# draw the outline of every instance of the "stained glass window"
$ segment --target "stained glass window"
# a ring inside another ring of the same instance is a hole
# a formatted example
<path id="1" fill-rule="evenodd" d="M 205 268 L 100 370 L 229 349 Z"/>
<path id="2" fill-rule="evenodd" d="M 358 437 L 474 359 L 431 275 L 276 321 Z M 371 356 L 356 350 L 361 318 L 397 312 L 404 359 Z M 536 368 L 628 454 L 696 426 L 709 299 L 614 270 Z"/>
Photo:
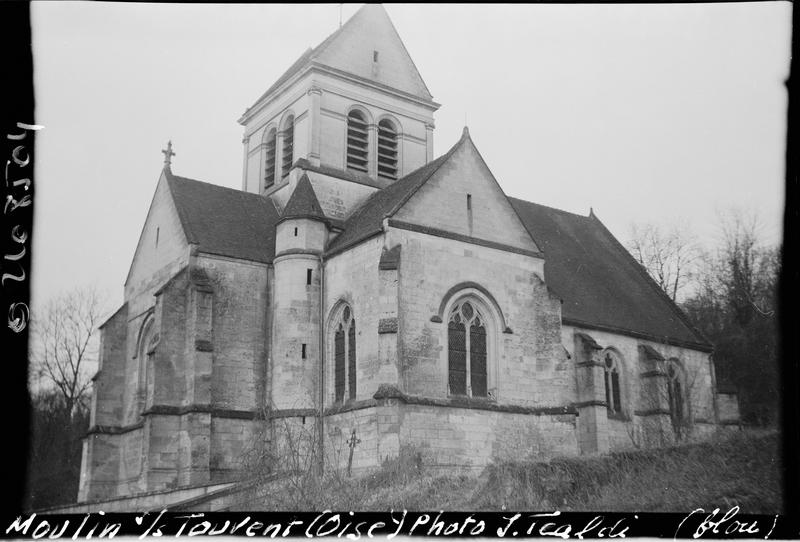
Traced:
<path id="1" fill-rule="evenodd" d="M 450 395 L 464 395 L 476 397 L 484 397 L 488 396 L 487 375 L 487 334 L 483 316 L 470 300 L 465 300 L 456 304 L 451 312 L 448 324 L 448 391 Z"/>
<path id="2" fill-rule="evenodd" d="M 334 402 L 342 402 L 346 395 L 348 399 L 355 399 L 357 390 L 357 365 L 356 358 L 357 354 L 356 337 L 357 332 L 356 323 L 349 306 L 345 306 L 342 310 L 334 334 Z"/>
<path id="3" fill-rule="evenodd" d="M 613 413 L 622 413 L 620 383 L 620 376 L 619 361 L 615 353 L 608 351 L 604 357 L 604 375 L 606 399 L 608 410 Z"/>

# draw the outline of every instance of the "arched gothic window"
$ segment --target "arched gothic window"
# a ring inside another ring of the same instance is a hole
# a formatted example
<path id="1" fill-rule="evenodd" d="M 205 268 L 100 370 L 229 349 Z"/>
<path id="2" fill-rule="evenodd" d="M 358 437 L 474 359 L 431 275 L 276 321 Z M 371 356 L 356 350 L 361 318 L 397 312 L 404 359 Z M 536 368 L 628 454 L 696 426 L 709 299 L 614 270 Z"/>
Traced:
<path id="1" fill-rule="evenodd" d="M 155 332 L 154 319 L 150 315 L 142 326 L 139 338 L 139 344 L 137 348 L 138 373 L 137 392 L 136 400 L 139 412 L 143 411 L 146 406 L 148 378 L 148 367 L 150 364 L 150 359 L 154 351 L 157 338 Z"/>
<path id="2" fill-rule="evenodd" d="M 453 395 L 465 395 L 475 397 L 487 397 L 487 334 L 484 316 L 470 300 L 463 300 L 456 303 L 450 313 L 448 324 L 448 394 Z"/>
<path id="3" fill-rule="evenodd" d="M 293 161 L 294 117 L 289 116 L 286 121 L 282 133 L 283 137 L 281 171 L 281 178 L 286 177 L 289 173 Z"/>
<path id="4" fill-rule="evenodd" d="M 683 373 L 679 364 L 673 360 L 669 360 L 667 367 L 668 382 L 667 389 L 670 413 L 673 424 L 677 427 L 685 420 L 685 392 L 683 384 Z"/>
<path id="5" fill-rule="evenodd" d="M 388 119 L 383 119 L 378 124 L 378 162 L 377 166 L 378 176 L 387 179 L 393 180 L 397 179 L 398 167 L 398 130 L 392 121 Z"/>
<path id="6" fill-rule="evenodd" d="M 609 412 L 617 414 L 622 413 L 620 382 L 620 364 L 618 356 L 612 351 L 607 351 L 604 356 L 604 374 L 606 401 Z"/>
<path id="7" fill-rule="evenodd" d="M 265 188 L 271 186 L 275 181 L 275 172 L 277 143 L 277 132 L 274 128 L 267 134 L 266 140 L 265 181 L 264 185 Z"/>
<path id="8" fill-rule="evenodd" d="M 357 387 L 356 346 L 356 323 L 349 306 L 345 305 L 340 314 L 340 318 L 334 329 L 334 402 L 343 402 L 346 392 L 349 399 L 355 399 Z"/>
<path id="9" fill-rule="evenodd" d="M 347 121 L 347 169 L 363 172 L 367 173 L 368 167 L 368 131 L 366 118 L 362 112 L 358 110 L 353 110 L 348 114 Z"/>

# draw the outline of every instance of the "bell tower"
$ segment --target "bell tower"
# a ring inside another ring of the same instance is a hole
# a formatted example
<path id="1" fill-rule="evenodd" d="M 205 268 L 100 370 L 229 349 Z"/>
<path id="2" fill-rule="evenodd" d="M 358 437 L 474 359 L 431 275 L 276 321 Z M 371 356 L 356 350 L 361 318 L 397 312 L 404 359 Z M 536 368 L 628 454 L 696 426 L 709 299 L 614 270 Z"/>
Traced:
<path id="1" fill-rule="evenodd" d="M 300 177 L 307 173 L 326 218 L 343 219 L 370 194 L 429 162 L 433 157 L 433 114 L 438 108 L 382 5 L 366 4 L 316 48 L 306 50 L 289 68 L 238 120 L 244 127 L 243 190 L 270 196 L 279 208 L 284 208 Z"/>

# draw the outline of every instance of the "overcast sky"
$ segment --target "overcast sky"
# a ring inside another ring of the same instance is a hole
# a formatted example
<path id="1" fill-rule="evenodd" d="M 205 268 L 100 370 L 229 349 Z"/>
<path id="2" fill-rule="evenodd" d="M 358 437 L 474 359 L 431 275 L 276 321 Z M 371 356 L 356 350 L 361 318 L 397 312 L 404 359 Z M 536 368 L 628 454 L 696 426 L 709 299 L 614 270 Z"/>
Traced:
<path id="1" fill-rule="evenodd" d="M 786 2 L 676 5 L 385 5 L 388 12 L 440 109 L 436 114 L 435 154 L 440 155 L 458 140 L 466 118 L 474 142 L 507 194 L 585 215 L 590 207 L 623 243 L 632 223 L 688 224 L 709 247 L 716 240 L 719 211 L 738 206 L 759 213 L 766 240 L 780 241 L 783 207 L 786 116 L 792 6 Z M 162 149 L 170 138 L 174 145 L 173 173 L 234 188 L 242 187 L 242 127 L 235 121 L 307 47 L 316 45 L 339 26 L 339 5 L 223 5 L 33 2 L 32 11 L 37 123 L 46 127 L 37 134 L 36 191 L 32 300 L 35 304 L 76 285 L 94 284 L 109 293 L 114 308 L 122 303 L 123 284 L 163 163 Z M 360 7 L 347 3 L 342 8 L 344 21 Z"/>

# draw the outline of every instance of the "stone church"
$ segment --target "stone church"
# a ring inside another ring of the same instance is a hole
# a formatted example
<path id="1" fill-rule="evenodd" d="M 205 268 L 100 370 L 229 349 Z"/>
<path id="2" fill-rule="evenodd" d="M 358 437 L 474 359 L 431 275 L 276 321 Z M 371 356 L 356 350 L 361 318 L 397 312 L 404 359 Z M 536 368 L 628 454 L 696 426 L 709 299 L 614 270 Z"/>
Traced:
<path id="1" fill-rule="evenodd" d="M 383 7 L 367 4 L 322 43 L 306 51 L 238 120 L 244 128 L 242 189 L 235 190 L 173 174 L 170 148 L 124 286 L 124 304 L 102 325 L 100 367 L 95 377 L 90 427 L 84 443 L 79 502 L 170 503 L 193 497 L 242 478 L 242 452 L 257 437 L 277 447 L 284 427 L 309 429 L 334 468 L 350 461 L 355 472 L 377 466 L 406 448 L 421 453 L 426 464 L 448 467 L 481 467 L 494 460 L 600 453 L 635 447 L 662 446 L 683 438 L 701 438 L 735 417 L 735 397 L 716 392 L 712 347 L 594 215 L 583 216 L 508 197 L 484 161 L 465 127 L 460 140 L 437 158 L 433 150 L 435 102 Z"/>

